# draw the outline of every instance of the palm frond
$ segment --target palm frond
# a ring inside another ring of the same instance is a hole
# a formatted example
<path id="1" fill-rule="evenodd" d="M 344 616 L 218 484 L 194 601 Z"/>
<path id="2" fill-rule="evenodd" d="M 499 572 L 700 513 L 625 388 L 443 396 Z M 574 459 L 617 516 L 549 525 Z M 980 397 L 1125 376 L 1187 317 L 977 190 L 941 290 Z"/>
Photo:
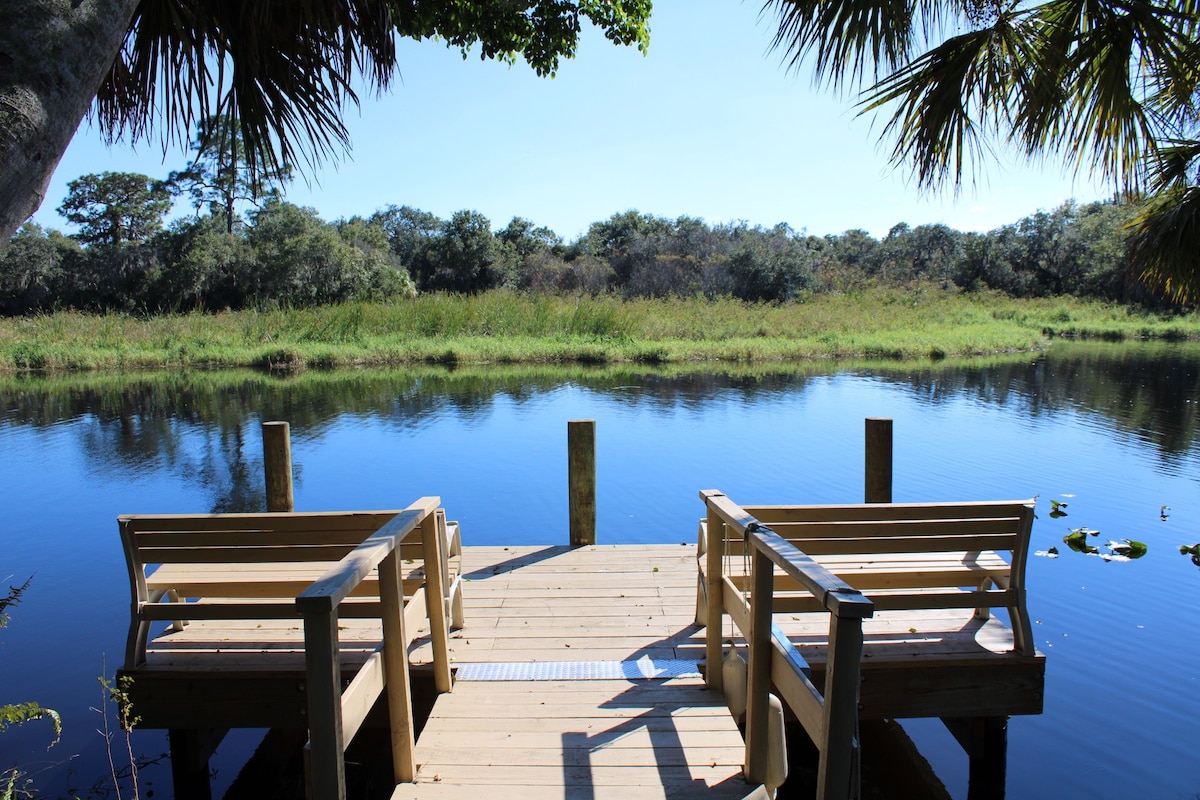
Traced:
<path id="1" fill-rule="evenodd" d="M 1160 144 L 1147 167 L 1149 188 L 1154 192 L 1164 192 L 1174 188 L 1183 188 L 1200 182 L 1200 141 L 1194 140 L 1172 141 Z"/>
<path id="2" fill-rule="evenodd" d="M 884 134 L 897 139 L 890 158 L 895 164 L 910 164 L 920 185 L 927 187 L 948 183 L 959 186 L 966 171 L 976 163 L 979 156 L 991 150 L 990 139 L 1008 124 L 1013 98 L 1021 95 L 1028 79 L 1025 68 L 1035 31 L 1014 15 L 1000 15 L 991 27 L 952 37 L 872 87 L 862 107 L 864 113 L 893 104 L 897 106 L 885 128 Z"/>
<path id="3" fill-rule="evenodd" d="M 1127 250 L 1131 263 L 1141 271 L 1141 280 L 1156 289 L 1174 302 L 1187 303 L 1200 298 L 1200 186 L 1191 186 L 1160 193 L 1147 201 L 1142 211 L 1131 224 L 1127 244 Z"/>
<path id="4" fill-rule="evenodd" d="M 1158 140 L 1172 130 L 1180 130 L 1194 114 L 1193 106 L 1200 59 L 1194 34 L 1187 32 L 1196 22 L 1176 4 L 1149 3 L 1142 0 L 1049 0 L 1031 11 L 1041 30 L 1040 46 L 1033 52 L 1031 93 L 1024 98 L 1014 122 L 1013 136 L 1029 154 L 1055 152 L 1080 169 L 1092 169 L 1132 193 L 1144 184 L 1147 160 L 1153 156 Z"/>
<path id="5" fill-rule="evenodd" d="M 96 108 L 101 129 L 111 138 L 143 139 L 158 123 L 164 145 L 184 142 L 195 122 L 218 114 L 240 124 L 250 165 L 289 166 L 301 159 L 314 166 L 348 146 L 348 136 L 341 117 L 346 105 L 358 102 L 350 81 L 360 74 L 372 88 L 385 89 L 395 69 L 395 30 L 390 3 L 371 0 L 296 0 L 284 4 L 264 0 L 180 0 L 168 3 L 142 0 L 121 53 L 99 93 Z"/>
<path id="6" fill-rule="evenodd" d="M 795 69 L 811 57 L 815 82 L 827 82 L 835 89 L 858 82 L 868 77 L 876 81 L 883 70 L 891 70 L 904 63 L 911 54 L 915 36 L 928 19 L 937 15 L 937 3 L 914 4 L 911 0 L 766 0 L 762 10 L 764 15 L 773 10 L 780 21 L 771 47 L 784 51 L 789 68 Z"/>

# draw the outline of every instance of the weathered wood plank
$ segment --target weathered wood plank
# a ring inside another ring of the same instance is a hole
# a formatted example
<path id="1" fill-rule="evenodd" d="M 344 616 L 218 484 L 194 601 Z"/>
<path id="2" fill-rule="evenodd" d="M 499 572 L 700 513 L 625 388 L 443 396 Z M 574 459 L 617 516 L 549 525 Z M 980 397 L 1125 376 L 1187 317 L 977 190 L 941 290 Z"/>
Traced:
<path id="1" fill-rule="evenodd" d="M 1008 500 L 1004 501 L 984 501 L 920 503 L 799 505 L 751 505 L 743 506 L 744 511 L 765 524 L 772 524 L 784 522 L 868 520 L 947 519 L 1012 517 L 1021 515 L 1019 509 L 1032 505 L 1032 500 Z"/>
<path id="2" fill-rule="evenodd" d="M 720 729 L 690 730 L 677 730 L 661 723 L 668 721 L 663 719 L 653 728 L 641 726 L 604 744 L 605 749 L 614 750 L 640 749 L 649 751 L 661 746 L 668 737 L 676 748 L 703 747 L 727 748 L 731 745 L 726 724 Z M 580 727 L 584 737 L 566 737 L 560 730 L 520 731 L 481 730 L 472 732 L 470 738 L 473 746 L 497 751 L 518 750 L 526 751 L 568 749 L 588 749 L 596 746 L 587 739 L 596 730 Z M 424 733 L 421 738 L 427 755 L 446 748 L 457 748 L 462 746 L 464 730 L 448 731 L 439 726 L 439 731 Z M 741 759 L 740 745 L 734 745 L 736 759 Z"/>
<path id="3" fill-rule="evenodd" d="M 593 783 L 565 786 L 556 784 L 526 785 L 506 783 L 502 786 L 488 786 L 488 800 L 606 800 L 681 800 L 698 796 L 723 800 L 741 800 L 750 796 L 749 788 L 739 776 L 732 776 L 717 784 L 695 778 L 682 791 L 677 783 L 668 789 L 654 784 L 658 782 L 655 774 L 645 774 L 644 783 L 637 785 L 597 785 Z M 480 800 L 481 787 L 471 784 L 449 784 L 432 782 L 427 778 L 425 783 L 397 786 L 391 800 Z"/>
<path id="4" fill-rule="evenodd" d="M 457 766 L 452 779 L 449 771 L 436 764 L 422 765 L 418 774 L 417 783 L 409 788 L 412 797 L 421 798 L 423 785 L 429 783 L 499 787 L 499 792 L 509 785 L 522 785 L 568 787 L 619 787 L 626 789 L 656 784 L 668 786 L 668 797 L 704 798 L 707 789 L 720 786 L 732 780 L 740 783 L 741 797 L 750 794 L 752 788 L 741 778 L 739 766 L 717 764 L 694 767 L 661 766 L 657 767 L 592 770 L 584 766 L 503 767 L 499 765 Z"/>
<path id="5" fill-rule="evenodd" d="M 399 788 L 395 797 L 437 797 L 425 788 L 468 787 L 502 798 L 510 787 L 553 787 L 557 797 L 573 797 L 572 787 L 586 788 L 590 797 L 602 796 L 608 786 L 652 797 L 742 798 L 752 789 L 741 779 L 742 741 L 720 695 L 704 686 L 698 677 L 653 681 L 458 682 L 453 693 L 439 697 L 432 716 L 418 743 L 417 757 L 421 765 L 415 786 Z"/>
<path id="6" fill-rule="evenodd" d="M 404 509 L 388 510 L 281 513 L 264 514 L 254 513 L 124 515 L 118 516 L 118 521 L 127 523 L 133 532 L 164 530 L 179 531 L 209 531 L 232 530 L 243 531 L 266 530 L 368 530 L 373 531 Z"/>

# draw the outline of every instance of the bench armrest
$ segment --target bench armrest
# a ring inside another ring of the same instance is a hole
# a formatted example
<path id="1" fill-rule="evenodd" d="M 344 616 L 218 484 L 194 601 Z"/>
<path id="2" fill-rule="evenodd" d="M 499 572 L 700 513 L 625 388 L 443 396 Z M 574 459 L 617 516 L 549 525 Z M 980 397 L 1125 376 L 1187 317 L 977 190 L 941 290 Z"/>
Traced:
<path id="1" fill-rule="evenodd" d="M 319 578 L 297 597 L 295 603 L 300 614 L 319 613 L 330 611 L 349 595 L 390 554 L 399 546 L 400 542 L 416 529 L 424 519 L 436 509 L 439 502 L 438 498 L 426 497 L 417 501 L 384 525 Z"/>

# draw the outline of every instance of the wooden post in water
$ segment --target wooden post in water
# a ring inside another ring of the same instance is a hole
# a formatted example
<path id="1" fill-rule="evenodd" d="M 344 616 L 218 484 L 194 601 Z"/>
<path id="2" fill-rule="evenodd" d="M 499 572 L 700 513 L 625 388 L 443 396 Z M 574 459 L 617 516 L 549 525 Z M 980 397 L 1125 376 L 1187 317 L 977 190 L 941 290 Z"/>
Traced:
<path id="1" fill-rule="evenodd" d="M 294 512 L 292 464 L 290 446 L 290 427 L 288 422 L 263 422 L 262 426 L 267 512 Z"/>
<path id="2" fill-rule="evenodd" d="M 866 418 L 865 423 L 865 478 L 864 501 L 868 503 L 892 503 L 893 457 L 893 421 L 889 418 Z"/>
<path id="3" fill-rule="evenodd" d="M 596 478 L 595 455 L 595 420 L 573 420 L 568 422 L 568 450 L 569 530 L 571 546 L 595 545 L 596 541 Z"/>

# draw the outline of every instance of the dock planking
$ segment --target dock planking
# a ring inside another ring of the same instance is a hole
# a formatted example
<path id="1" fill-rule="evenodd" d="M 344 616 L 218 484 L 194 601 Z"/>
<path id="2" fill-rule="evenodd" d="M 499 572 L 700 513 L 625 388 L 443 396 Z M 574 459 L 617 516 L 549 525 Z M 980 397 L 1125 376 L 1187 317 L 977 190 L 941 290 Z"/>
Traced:
<path id="1" fill-rule="evenodd" d="M 457 681 L 452 692 L 440 696 L 417 742 L 417 782 L 397 786 L 392 800 L 474 798 L 483 790 L 491 797 L 519 797 L 525 800 L 704 798 L 740 800 L 755 789 L 743 779 L 744 742 L 720 694 L 707 688 L 699 676 L 649 680 Z M 695 624 L 695 547 L 674 545 L 562 547 L 465 547 L 463 553 L 465 628 L 450 636 L 451 659 L 457 663 L 674 660 L 701 660 L 705 632 Z M 418 668 L 429 661 L 428 646 L 417 645 L 409 655 Z"/>
<path id="2" fill-rule="evenodd" d="M 601 545 L 581 547 L 463 547 L 465 628 L 451 634 L 450 649 L 453 662 L 626 661 L 641 658 L 703 660 L 705 630 L 695 625 L 695 545 Z M 426 644 L 409 653 L 414 667 L 430 663 L 431 652 Z"/>

